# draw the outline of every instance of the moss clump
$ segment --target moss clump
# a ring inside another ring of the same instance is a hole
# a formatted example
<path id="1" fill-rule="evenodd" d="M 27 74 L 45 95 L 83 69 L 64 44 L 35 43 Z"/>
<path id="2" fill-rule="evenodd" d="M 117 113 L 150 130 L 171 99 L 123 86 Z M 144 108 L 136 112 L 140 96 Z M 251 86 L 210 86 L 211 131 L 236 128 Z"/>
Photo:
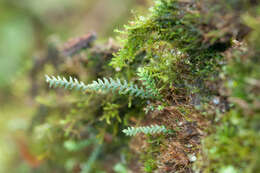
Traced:
<path id="1" fill-rule="evenodd" d="M 204 144 L 204 167 L 206 164 L 205 172 L 217 172 L 220 170 L 225 170 L 232 169 L 235 173 L 254 172 L 259 172 L 260 170 L 259 164 L 257 164 L 260 160 L 260 138 L 259 133 L 260 115 L 259 102 L 260 98 L 259 91 L 259 83 L 260 75 L 259 67 L 260 63 L 258 58 L 255 58 L 259 55 L 248 56 L 245 60 L 240 59 L 243 57 L 237 58 L 228 68 L 228 74 L 231 75 L 227 85 L 231 88 L 231 95 L 230 100 L 234 105 L 230 111 L 224 115 L 220 122 L 220 126 L 216 126 L 216 132 L 205 139 Z"/>
<path id="2" fill-rule="evenodd" d="M 227 52 L 225 57 L 229 59 L 225 72 L 226 76 L 226 81 L 225 83 L 229 97 L 229 101 L 232 105 L 231 110 L 222 116 L 217 126 L 214 126 L 216 132 L 204 139 L 203 148 L 202 160 L 196 164 L 202 164 L 198 167 L 203 168 L 204 172 L 220 172 L 249 173 L 260 172 L 260 168 L 259 164 L 260 158 L 260 134 L 259 136 L 260 112 L 259 106 L 260 100 L 260 96 L 259 92 L 260 86 L 260 61 L 259 57 L 260 39 L 260 32 L 256 28 L 260 26 L 259 20 L 256 19 L 260 14 L 259 12 L 254 12 L 253 16 L 249 15 L 244 16 L 246 24 L 253 29 L 248 37 L 247 42 L 240 43 L 232 49 Z M 255 8 L 259 10 L 259 6 Z"/>
<path id="3" fill-rule="evenodd" d="M 247 173 L 259 172 L 260 168 L 258 164 L 259 161 L 260 147 L 259 133 L 257 129 L 257 124 L 259 124 L 260 120 L 259 118 L 260 116 L 259 112 L 253 116 L 248 116 L 242 113 L 241 110 L 234 110 L 226 114 L 224 119 L 222 119 L 220 127 L 217 127 L 216 132 L 205 139 L 204 144 L 204 151 L 206 156 L 203 165 L 207 167 L 204 170 L 204 172 L 218 172 L 221 170 L 233 169 L 233 172 L 240 173 L 249 172 Z"/>
<path id="4" fill-rule="evenodd" d="M 146 17 L 139 17 L 128 25 L 123 33 L 124 38 L 123 41 L 123 48 L 116 53 L 110 64 L 117 70 L 121 70 L 129 77 L 135 75 L 136 69 L 141 67 L 153 75 L 156 81 L 158 81 L 157 87 L 162 91 L 169 88 L 182 89 L 186 89 L 186 94 L 203 90 L 205 90 L 202 93 L 210 92 L 206 86 L 205 81 L 212 79 L 213 76 L 217 76 L 221 63 L 222 57 L 220 53 L 230 46 L 230 40 L 226 41 L 225 43 L 221 44 L 216 41 L 204 43 L 204 39 L 203 30 L 201 30 L 201 26 L 206 24 L 206 22 L 198 10 L 197 4 L 192 2 L 187 3 L 178 2 L 174 0 L 155 0 L 155 6 L 150 9 L 150 14 Z M 222 46 L 225 45 L 225 49 L 219 49 L 219 46 Z"/>

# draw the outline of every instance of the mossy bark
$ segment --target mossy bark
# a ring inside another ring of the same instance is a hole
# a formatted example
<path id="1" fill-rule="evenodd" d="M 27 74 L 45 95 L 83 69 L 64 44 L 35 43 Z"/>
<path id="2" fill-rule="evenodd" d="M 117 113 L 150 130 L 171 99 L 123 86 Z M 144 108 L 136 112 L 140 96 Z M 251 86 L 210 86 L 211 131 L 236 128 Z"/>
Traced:
<path id="1" fill-rule="evenodd" d="M 123 41 L 120 49 L 112 44 L 104 46 L 96 45 L 91 49 L 87 51 L 87 58 L 80 57 L 65 60 L 60 66 L 58 73 L 77 77 L 84 81 L 88 81 L 104 77 L 110 77 L 123 78 L 136 83 L 154 91 L 159 96 L 149 99 L 141 100 L 111 93 L 98 95 L 98 97 L 87 92 L 87 97 L 75 95 L 74 100 L 66 98 L 61 90 L 51 101 L 39 100 L 46 107 L 48 114 L 53 116 L 37 124 L 48 124 L 48 129 L 54 129 L 55 134 L 48 134 L 53 138 L 62 135 L 52 143 L 59 144 L 70 139 L 83 140 L 90 139 L 95 141 L 93 136 L 97 136 L 105 144 L 101 153 L 104 157 L 96 161 L 96 165 L 109 166 L 106 161 L 110 159 L 113 164 L 120 161 L 120 155 L 127 159 L 126 165 L 135 172 L 242 172 L 259 172 L 260 140 L 259 142 L 260 104 L 259 90 L 260 86 L 260 31 L 259 12 L 260 6 L 257 1 L 247 0 L 228 1 L 210 0 L 155 0 L 155 4 L 146 17 L 138 17 L 128 25 L 122 33 L 119 41 Z M 130 142 L 121 132 L 125 127 L 139 125 L 146 126 L 153 124 L 164 125 L 171 133 L 147 136 L 140 134 L 132 138 Z M 84 153 L 90 154 L 90 150 L 78 154 L 77 158 L 84 158 Z M 50 144 L 45 144 L 54 150 L 64 151 L 54 147 Z M 64 157 L 63 164 L 70 153 L 65 152 Z M 64 118 L 64 113 L 69 112 Z M 141 68 L 144 73 L 140 73 Z"/>

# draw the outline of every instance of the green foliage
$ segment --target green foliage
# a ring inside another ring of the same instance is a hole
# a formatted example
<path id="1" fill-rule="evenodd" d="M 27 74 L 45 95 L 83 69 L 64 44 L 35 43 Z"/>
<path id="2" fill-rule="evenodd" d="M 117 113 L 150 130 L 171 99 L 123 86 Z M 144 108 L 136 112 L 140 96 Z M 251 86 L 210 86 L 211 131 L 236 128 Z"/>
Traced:
<path id="1" fill-rule="evenodd" d="M 119 113 L 118 108 L 121 107 L 117 104 L 115 104 L 107 103 L 103 108 L 103 112 L 104 110 L 102 117 L 100 119 L 101 121 L 106 120 L 107 125 L 108 124 L 111 124 L 111 119 L 116 118 L 119 123 L 121 123 L 122 120 L 121 119 L 119 115 Z"/>
<path id="2" fill-rule="evenodd" d="M 89 90 L 94 91 L 100 91 L 105 92 L 110 91 L 114 92 L 118 89 L 119 94 L 127 95 L 144 98 L 153 98 L 154 96 L 153 94 L 147 91 L 145 91 L 141 86 L 140 88 L 132 83 L 129 84 L 125 79 L 122 83 L 118 78 L 115 80 L 111 78 L 107 79 L 108 78 L 103 78 L 103 80 L 99 79 L 96 81 L 94 81 L 90 84 L 86 85 L 82 82 L 80 82 L 76 79 L 73 79 L 71 76 L 68 82 L 63 76 L 62 80 L 59 76 L 57 78 L 53 76 L 51 77 L 50 78 L 47 74 L 46 76 L 46 82 L 50 84 L 49 85 L 50 87 L 54 86 L 55 87 L 63 87 L 66 89 L 73 89 L 85 91 Z"/>
<path id="3" fill-rule="evenodd" d="M 225 73 L 227 76 L 226 86 L 229 90 L 230 94 L 230 101 L 233 105 L 230 111 L 223 115 L 218 124 L 222 124 L 216 126 L 216 132 L 204 139 L 204 153 L 206 157 L 202 162 L 202 167 L 205 168 L 204 172 L 223 172 L 246 173 L 260 172 L 260 168 L 259 164 L 260 158 L 260 134 L 259 132 L 260 116 L 259 102 L 260 98 L 259 87 L 260 89 L 260 72 L 259 49 L 256 47 L 260 45 L 260 37 L 254 37 L 260 34 L 259 30 L 255 29 L 250 35 L 248 44 L 253 45 L 249 50 L 250 54 L 243 51 L 249 48 L 244 46 L 233 51 L 233 60 L 225 67 Z M 255 26 L 260 25 L 259 20 L 257 24 L 256 19 L 248 16 L 250 20 L 246 21 Z"/>
<path id="4" fill-rule="evenodd" d="M 83 105 L 89 109 L 94 109 L 97 111 L 85 110 L 82 111 L 75 109 L 76 113 L 84 115 L 90 115 L 87 122 L 99 130 L 98 138 L 99 137 L 104 139 L 111 134 L 116 135 L 117 144 L 115 141 L 112 146 L 121 146 L 126 142 L 117 131 L 126 125 L 128 120 L 132 120 L 138 123 L 144 119 L 141 115 L 143 115 L 143 100 L 147 101 L 148 104 L 145 110 L 150 113 L 162 111 L 167 106 L 172 105 L 175 94 L 172 93 L 176 91 L 178 96 L 178 90 L 183 90 L 184 94 L 180 96 L 180 100 L 182 100 L 197 88 L 204 89 L 204 83 L 212 76 L 218 74 L 219 61 L 221 58 L 220 51 L 214 49 L 207 45 L 202 44 L 203 37 L 199 27 L 201 17 L 196 13 L 191 13 L 182 8 L 177 1 L 171 0 L 158 0 L 150 11 L 150 15 L 146 17 L 139 17 L 128 26 L 122 32 L 126 37 L 121 37 L 124 46 L 115 54 L 110 63 L 118 73 L 112 72 L 108 74 L 116 79 L 102 77 L 107 76 L 105 64 L 100 63 L 98 57 L 89 60 L 91 65 L 95 59 L 95 67 L 105 71 L 100 72 L 95 69 L 89 70 L 96 72 L 94 79 L 98 79 L 87 85 L 72 78 L 68 81 L 59 77 L 46 77 L 47 81 L 51 86 L 58 87 L 64 87 L 70 89 L 75 89 L 83 91 L 107 92 L 112 91 L 112 93 L 117 92 L 122 95 L 129 95 L 128 100 L 124 97 L 119 97 L 115 94 L 106 94 L 104 102 L 110 102 L 105 105 L 101 98 L 96 98 Z M 153 126 L 135 127 L 129 127 L 122 132 L 129 136 L 134 136 L 139 133 L 150 134 L 167 134 L 171 132 L 163 125 L 151 125 Z M 146 172 L 153 172 L 157 167 L 157 159 L 153 158 L 158 151 L 159 145 L 156 145 L 155 149 L 143 160 Z M 122 78 L 136 83 L 138 79 L 143 87 L 139 87 L 131 82 L 121 81 Z M 126 101 L 132 106 L 125 107 Z M 135 99 L 134 97 L 142 98 L 144 100 Z M 98 108 L 97 103 L 103 103 Z M 183 15 L 180 15 L 179 11 L 183 11 Z M 95 68 L 90 65 L 88 69 Z M 207 93 L 203 89 L 201 93 Z M 124 119 L 124 124 L 120 122 Z"/>
<path id="5" fill-rule="evenodd" d="M 156 157 L 157 154 L 161 152 L 162 145 L 165 138 L 166 137 L 162 135 L 158 136 L 151 136 L 150 134 L 146 140 L 146 141 L 148 145 L 145 149 L 145 151 L 140 155 L 141 159 L 144 163 L 144 171 L 150 173 L 155 172 L 158 168 L 158 161 Z"/>
<path id="6" fill-rule="evenodd" d="M 234 110 L 225 115 L 225 118 L 221 120 L 222 125 L 218 127 L 216 133 L 212 134 L 212 135 L 205 139 L 204 144 L 205 146 L 204 151 L 207 155 L 207 167 L 205 172 L 217 172 L 217 170 L 230 166 L 238 173 L 250 172 L 259 172 L 260 167 L 255 163 L 259 161 L 260 147 L 260 139 L 259 141 L 260 136 L 258 132 L 254 129 L 256 124 L 259 124 L 260 120 L 260 114 L 259 113 L 252 117 L 245 117 L 239 110 Z"/>
<path id="7" fill-rule="evenodd" d="M 138 71 L 137 75 L 139 76 L 139 80 L 141 80 L 143 85 L 144 85 L 147 91 L 149 92 L 155 97 L 159 98 L 160 96 L 160 94 L 156 86 L 156 83 L 152 76 L 150 75 L 148 70 L 146 70 L 143 68 L 139 68 Z"/>
<path id="8" fill-rule="evenodd" d="M 155 169 L 156 171 L 157 165 L 156 160 L 152 158 L 148 158 L 150 159 L 145 160 L 144 165 L 145 168 L 144 169 L 145 172 L 150 173 L 152 173 Z"/>
<path id="9" fill-rule="evenodd" d="M 165 108 L 164 105 L 158 105 L 158 106 L 151 104 L 149 104 L 146 108 L 145 106 L 145 110 L 144 108 L 146 115 L 148 112 L 152 112 L 158 110 L 156 111 L 161 111 Z"/>
<path id="10" fill-rule="evenodd" d="M 217 75 L 221 66 L 222 57 L 220 53 L 224 50 L 217 49 L 214 43 L 215 42 L 202 44 L 204 37 L 202 32 L 200 29 L 200 25 L 203 19 L 196 10 L 196 8 L 190 7 L 186 7 L 192 9 L 188 10 L 181 6 L 176 0 L 157 0 L 154 7 L 150 8 L 150 14 L 145 17 L 142 16 L 137 18 L 124 28 L 126 29 L 121 32 L 123 36 L 123 48 L 116 53 L 110 64 L 116 69 L 127 69 L 128 74 L 132 71 L 139 69 L 139 73 L 138 74 L 143 76 L 142 78 L 150 82 L 144 83 L 148 88 L 148 89 L 157 95 L 159 90 L 163 96 L 164 89 L 170 89 L 173 85 L 177 89 L 187 89 L 186 93 L 188 94 L 192 92 L 201 92 L 208 96 L 208 90 L 204 84 L 206 81 L 214 79 L 212 76 Z M 155 83 L 150 81 L 151 80 L 158 79 Z M 180 13 L 182 10 L 182 16 Z"/>
<path id="11" fill-rule="evenodd" d="M 89 85 L 88 85 L 90 90 L 94 90 L 99 91 L 99 90 L 103 91 L 107 91 L 112 90 L 112 92 L 116 92 L 114 91 L 118 90 L 119 94 L 127 95 L 144 98 L 150 98 L 154 96 L 150 93 L 146 91 L 141 87 L 140 88 L 132 83 L 128 83 L 125 79 L 122 83 L 119 78 L 115 80 L 111 78 L 107 79 L 108 78 L 103 78 L 103 82 L 101 79 L 96 80 L 98 81 L 93 81 L 93 83 Z"/>
<path id="12" fill-rule="evenodd" d="M 57 78 L 54 76 L 50 77 L 47 75 L 45 75 L 46 78 L 46 82 L 49 83 L 49 87 L 61 87 L 59 88 L 64 87 L 66 89 L 68 89 L 73 90 L 71 89 L 86 91 L 89 87 L 82 82 L 79 82 L 75 77 L 74 80 L 71 76 L 69 79 L 69 81 L 65 78 L 63 77 L 62 79 L 59 75 Z"/>
<path id="13" fill-rule="evenodd" d="M 124 32 L 127 36 L 124 46 L 117 54 L 113 59 L 111 63 L 115 68 L 117 67 L 122 68 L 131 64 L 135 59 L 139 52 L 144 51 L 148 54 L 152 54 L 154 59 L 157 53 L 155 50 L 159 50 L 159 46 L 157 49 L 154 45 L 157 45 L 158 42 L 166 41 L 174 45 L 182 53 L 189 53 L 189 59 L 200 62 L 202 58 L 210 58 L 215 54 L 209 55 L 212 53 L 208 49 L 202 48 L 199 42 L 201 38 L 200 31 L 196 28 L 199 24 L 200 18 L 197 14 L 191 14 L 187 12 L 184 16 L 178 15 L 178 11 L 180 8 L 176 0 L 161 0 L 156 2 L 154 7 L 150 9 L 150 15 L 146 17 L 139 17 L 128 26 L 125 27 L 126 31 Z M 150 52 L 154 51 L 154 53 Z"/>
<path id="14" fill-rule="evenodd" d="M 128 136 L 134 136 L 138 134 L 139 133 L 150 134 L 163 133 L 167 133 L 168 131 L 165 126 L 161 125 L 163 126 L 155 125 L 151 125 L 151 126 L 135 127 L 128 127 L 128 128 L 123 130 L 123 134 L 124 133 Z"/>
<path id="15" fill-rule="evenodd" d="M 144 150 L 145 154 L 141 154 L 141 159 L 144 163 L 144 171 L 153 172 L 159 167 L 157 158 L 165 156 L 168 154 L 161 155 L 161 144 L 165 141 L 175 143 L 170 147 L 177 150 L 172 152 L 176 158 L 171 157 L 159 160 L 164 166 L 176 172 L 180 169 L 191 172 L 190 165 L 195 159 L 188 160 L 190 156 L 197 154 L 197 150 L 191 141 L 189 137 L 198 131 L 206 134 L 215 130 L 213 134 L 205 138 L 202 148 L 207 161 L 203 160 L 200 168 L 208 172 L 260 172 L 256 163 L 259 159 L 259 127 L 259 93 L 259 58 L 234 53 L 233 61 L 223 59 L 225 52 L 231 45 L 231 39 L 234 35 L 225 38 L 219 35 L 220 31 L 215 32 L 217 25 L 209 23 L 203 16 L 204 4 L 201 9 L 197 6 L 199 2 L 193 3 L 171 0 L 157 0 L 154 7 L 150 9 L 150 15 L 143 17 L 139 17 L 128 25 L 122 33 L 123 46 L 114 56 L 110 64 L 117 72 L 107 68 L 102 53 L 89 58 L 86 70 L 91 71 L 91 76 L 88 80 L 98 79 L 87 85 L 71 77 L 67 80 L 63 78 L 46 76 L 46 80 L 51 87 L 61 87 L 78 90 L 85 92 L 92 91 L 104 93 L 112 91 L 112 94 L 103 94 L 98 97 L 91 95 L 81 96 L 88 101 L 77 104 L 77 98 L 70 102 L 72 115 L 63 120 L 56 133 L 66 131 L 66 138 L 71 138 L 72 134 L 85 135 L 83 128 L 87 125 L 97 130 L 94 134 L 104 142 L 108 142 L 112 145 L 105 146 L 104 156 L 108 151 L 113 151 L 128 144 L 128 138 L 122 136 L 118 129 L 124 128 L 129 122 L 139 124 L 140 122 L 149 123 L 151 119 L 167 121 L 167 118 L 177 117 L 173 122 L 169 122 L 169 127 L 154 125 L 141 127 L 129 127 L 122 132 L 129 136 L 134 136 L 140 133 L 148 134 L 148 137 L 162 136 L 168 140 L 155 139 L 140 142 L 148 142 L 150 146 Z M 56 122 L 68 109 L 64 103 L 50 110 L 57 116 L 48 119 L 52 124 L 53 129 L 57 128 Z M 207 122 L 208 114 L 214 114 L 218 122 L 208 131 L 196 126 L 198 124 L 211 124 Z M 88 144 L 65 143 L 66 150 L 80 151 L 81 147 Z M 223 115 L 216 105 L 219 104 L 226 111 L 230 106 L 227 102 L 234 100 L 235 107 L 229 108 L 233 109 Z M 164 135 L 171 133 L 170 127 L 176 127 L 185 133 L 174 136 Z M 227 80 L 227 85 L 231 91 L 222 95 L 222 80 Z M 94 151 L 90 156 L 90 161 L 85 165 L 93 165 L 99 153 Z M 226 101 L 222 103 L 212 104 L 210 99 L 216 95 Z M 192 110 L 194 105 L 207 110 Z M 83 77 L 82 71 L 77 74 L 68 74 Z M 143 87 L 133 84 L 139 80 Z M 84 170 L 88 173 L 90 166 L 85 166 Z M 150 114 L 144 118 L 143 110 Z M 257 50 L 249 50 L 257 56 Z M 249 59 L 245 61 L 237 57 L 245 57 Z M 228 75 L 220 74 L 224 69 Z M 133 82 L 121 81 L 122 78 Z M 258 22 L 250 19 L 250 23 Z M 103 76 L 113 76 L 113 78 L 107 78 Z M 123 97 L 119 95 L 129 95 L 129 97 Z M 212 33 L 215 38 L 209 38 Z M 194 148 L 194 154 L 189 152 Z M 61 134 L 61 141 L 65 140 Z M 186 146 L 179 146 L 184 142 Z M 230 63 L 227 67 L 224 63 Z M 143 108 L 145 102 L 148 104 Z M 209 35 L 204 33 L 209 31 Z M 258 32 L 253 35 L 258 36 Z M 138 97 L 143 99 L 134 99 Z"/>

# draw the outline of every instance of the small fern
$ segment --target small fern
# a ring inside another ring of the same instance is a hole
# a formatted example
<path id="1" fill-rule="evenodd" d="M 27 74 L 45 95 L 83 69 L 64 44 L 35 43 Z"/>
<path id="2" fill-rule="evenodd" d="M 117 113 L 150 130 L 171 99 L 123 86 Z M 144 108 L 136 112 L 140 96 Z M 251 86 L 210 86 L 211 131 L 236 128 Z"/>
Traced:
<path id="1" fill-rule="evenodd" d="M 63 86 L 66 90 L 67 89 L 73 90 L 71 89 L 86 91 L 84 90 L 88 89 L 88 86 L 83 83 L 85 82 L 80 82 L 75 78 L 70 77 L 68 81 L 66 78 L 63 77 L 62 79 L 59 75 L 58 77 L 53 76 L 49 77 L 48 75 L 45 75 L 46 79 L 46 82 L 49 83 L 49 87 L 54 87 L 54 88 L 58 87 L 62 88 Z"/>
<path id="2" fill-rule="evenodd" d="M 133 84 L 134 83 L 128 83 L 125 79 L 122 83 L 120 79 L 116 78 L 118 79 L 115 80 L 111 78 L 107 79 L 108 78 L 103 78 L 103 80 L 99 79 L 96 81 L 94 81 L 90 84 L 86 85 L 82 82 L 80 82 L 75 78 L 70 77 L 68 81 L 64 76 L 63 78 L 59 77 L 53 77 L 55 76 L 50 77 L 46 74 L 46 82 L 50 84 L 48 85 L 51 87 L 63 87 L 66 89 L 74 89 L 84 91 L 88 90 L 95 91 L 101 91 L 106 92 L 111 90 L 113 92 L 117 91 L 120 93 L 118 94 L 129 95 L 144 98 L 153 98 L 154 96 L 153 94 L 144 90 L 143 88 Z"/>
<path id="3" fill-rule="evenodd" d="M 151 126 L 135 127 L 128 127 L 128 128 L 123 130 L 123 134 L 124 133 L 128 136 L 134 136 L 139 133 L 149 134 L 162 133 L 166 133 L 169 131 L 164 127 L 166 126 L 161 125 L 163 126 L 155 125 L 151 125 Z"/>
<path id="4" fill-rule="evenodd" d="M 155 97 L 160 97 L 160 95 L 159 91 L 156 86 L 155 80 L 154 80 L 149 72 L 150 71 L 148 71 L 143 68 L 139 68 L 138 71 L 137 75 L 139 76 L 139 80 L 141 80 L 146 89 L 149 93 Z"/>

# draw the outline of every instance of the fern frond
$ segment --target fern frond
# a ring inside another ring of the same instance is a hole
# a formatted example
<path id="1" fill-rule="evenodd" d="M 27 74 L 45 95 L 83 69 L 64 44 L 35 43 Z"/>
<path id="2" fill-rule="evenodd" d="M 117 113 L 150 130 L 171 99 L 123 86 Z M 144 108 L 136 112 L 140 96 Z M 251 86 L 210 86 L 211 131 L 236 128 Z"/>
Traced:
<path id="1" fill-rule="evenodd" d="M 118 79 L 118 78 L 115 80 L 111 78 L 107 79 L 108 78 L 103 78 L 103 80 L 99 79 L 97 81 L 93 81 L 93 83 L 88 85 L 88 89 L 97 91 L 99 90 L 104 91 L 108 91 L 110 90 L 114 92 L 117 91 L 120 93 L 118 94 L 129 95 L 144 98 L 149 98 L 153 96 L 148 92 L 146 92 L 143 88 L 133 84 L 134 83 L 127 83 L 127 82 L 125 79 L 123 82 Z"/>
<path id="2" fill-rule="evenodd" d="M 46 81 L 48 84 L 49 82 L 49 87 L 55 87 L 53 88 L 60 87 L 65 87 L 63 88 L 68 89 L 72 90 L 72 89 L 84 91 L 89 87 L 83 83 L 85 82 L 80 82 L 75 78 L 70 77 L 68 81 L 66 78 L 63 77 L 62 79 L 59 75 L 58 77 L 45 75 Z"/>
<path id="3" fill-rule="evenodd" d="M 157 89 L 155 81 L 150 74 L 149 71 L 148 71 L 143 68 L 139 68 L 138 71 L 137 75 L 139 76 L 139 80 L 141 80 L 143 85 L 144 85 L 147 91 L 152 95 L 154 96 L 152 97 L 158 97 L 156 98 L 160 97 L 160 94 L 158 89 Z"/>
<path id="4" fill-rule="evenodd" d="M 85 91 L 88 90 L 97 91 L 101 91 L 106 92 L 110 91 L 114 92 L 118 90 L 119 94 L 128 95 L 144 98 L 151 98 L 154 96 L 149 92 L 145 91 L 142 87 L 138 87 L 138 86 L 132 83 L 127 83 L 126 79 L 123 82 L 119 79 L 118 78 L 115 80 L 111 78 L 107 78 L 99 79 L 96 81 L 94 81 L 90 84 L 86 85 L 82 82 L 79 82 L 77 79 L 70 77 L 69 81 L 65 78 L 57 77 L 53 77 L 55 76 L 50 77 L 46 74 L 46 82 L 50 84 L 48 85 L 51 87 L 63 87 L 66 89 L 73 89 Z"/>
<path id="5" fill-rule="evenodd" d="M 164 127 L 166 126 L 161 125 L 163 126 L 155 125 L 151 125 L 151 126 L 135 127 L 128 127 L 128 128 L 123 130 L 123 134 L 124 133 L 128 136 L 134 136 L 139 133 L 149 134 L 162 133 L 166 133 L 169 131 Z"/>

